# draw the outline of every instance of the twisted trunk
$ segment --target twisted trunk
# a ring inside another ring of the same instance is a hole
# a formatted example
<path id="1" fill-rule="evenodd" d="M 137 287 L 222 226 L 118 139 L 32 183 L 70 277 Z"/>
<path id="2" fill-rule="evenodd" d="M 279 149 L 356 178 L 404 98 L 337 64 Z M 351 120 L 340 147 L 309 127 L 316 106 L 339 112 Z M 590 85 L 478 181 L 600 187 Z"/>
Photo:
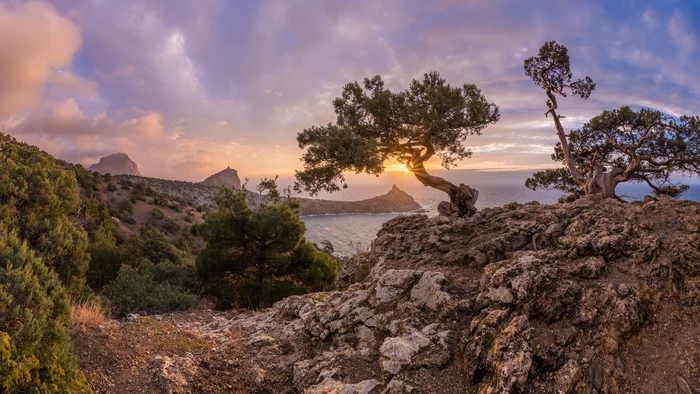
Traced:
<path id="1" fill-rule="evenodd" d="M 422 149 L 413 147 L 409 149 L 411 156 L 407 157 L 406 167 L 425 186 L 429 186 L 444 192 L 450 197 L 450 206 L 446 207 L 442 204 L 438 209 L 442 215 L 450 215 L 454 213 L 461 217 L 466 216 L 470 216 L 477 212 L 475 205 L 478 198 L 478 191 L 464 184 L 456 185 L 448 181 L 443 178 L 431 175 L 427 172 L 424 166 L 424 162 L 430 159 L 435 153 L 435 149 L 431 143 L 424 143 L 425 148 L 425 152 L 421 154 Z"/>
<path id="2" fill-rule="evenodd" d="M 618 198 L 615 193 L 615 189 L 617 185 L 630 179 L 631 173 L 639 167 L 639 162 L 634 151 L 632 155 L 633 159 L 627 169 L 614 168 L 609 173 L 605 167 L 595 164 L 595 154 L 590 163 L 590 168 L 587 174 L 581 174 L 575 163 L 559 116 L 556 111 L 557 107 L 556 98 L 551 90 L 547 90 L 547 94 L 550 100 L 547 103 L 549 109 L 548 112 L 552 115 L 560 142 L 567 169 L 576 183 L 581 186 L 586 196 L 596 193 L 600 193 L 603 198 Z"/>

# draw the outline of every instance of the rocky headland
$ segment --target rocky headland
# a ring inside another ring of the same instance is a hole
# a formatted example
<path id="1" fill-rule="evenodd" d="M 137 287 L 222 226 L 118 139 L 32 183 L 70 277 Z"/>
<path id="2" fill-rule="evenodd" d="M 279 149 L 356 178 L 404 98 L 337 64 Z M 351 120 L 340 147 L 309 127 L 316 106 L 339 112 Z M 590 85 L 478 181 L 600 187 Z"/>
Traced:
<path id="1" fill-rule="evenodd" d="M 132 160 L 129 157 L 126 153 L 115 153 L 102 158 L 101 158 L 99 162 L 88 167 L 88 170 L 94 171 L 104 175 L 104 174 L 141 176 L 137 164 Z"/>
<path id="2" fill-rule="evenodd" d="M 241 189 L 241 183 L 240 179 L 236 170 L 232 169 L 228 166 L 227 168 L 221 171 L 206 178 L 204 181 L 200 182 L 202 185 L 219 187 L 223 186 L 228 187 L 232 187 L 236 189 Z"/>
<path id="3" fill-rule="evenodd" d="M 156 350 L 143 350 L 143 365 L 128 380 L 133 383 L 140 376 L 159 392 L 389 393 L 698 393 L 700 375 L 700 203 L 665 199 L 640 205 L 588 198 L 566 204 L 548 205 L 513 203 L 499 208 L 485 209 L 468 218 L 416 215 L 400 216 L 384 224 L 369 252 L 347 261 L 339 276 L 336 291 L 290 297 L 263 311 L 218 312 L 208 309 L 151 317 L 133 317 L 107 330 L 106 336 L 157 339 L 160 334 L 136 327 L 162 324 L 163 338 L 186 334 L 202 342 L 193 349 L 161 354 Z M 90 347 L 90 359 L 80 355 L 83 347 L 96 344 L 102 334 L 79 334 L 76 341 L 81 362 L 95 370 L 90 361 L 114 356 L 97 346 Z M 118 371 L 96 380 L 107 387 L 119 387 Z"/>
<path id="4" fill-rule="evenodd" d="M 376 213 L 409 212 L 419 210 L 422 208 L 409 194 L 393 185 L 391 190 L 386 194 L 363 200 L 351 201 L 344 201 L 304 198 L 300 199 L 301 205 L 302 215 L 336 214 L 355 213 Z"/>

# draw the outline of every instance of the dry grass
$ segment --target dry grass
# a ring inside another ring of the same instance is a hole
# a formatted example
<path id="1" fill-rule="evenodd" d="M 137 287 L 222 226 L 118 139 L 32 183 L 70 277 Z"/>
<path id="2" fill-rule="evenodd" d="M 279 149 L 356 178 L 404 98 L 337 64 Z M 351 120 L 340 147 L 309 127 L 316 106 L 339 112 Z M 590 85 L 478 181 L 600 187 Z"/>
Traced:
<path id="1" fill-rule="evenodd" d="M 84 301 L 71 301 L 71 325 L 75 328 L 79 328 L 84 331 L 87 328 L 97 328 L 104 325 L 107 320 L 107 312 L 97 298 L 92 300 Z"/>

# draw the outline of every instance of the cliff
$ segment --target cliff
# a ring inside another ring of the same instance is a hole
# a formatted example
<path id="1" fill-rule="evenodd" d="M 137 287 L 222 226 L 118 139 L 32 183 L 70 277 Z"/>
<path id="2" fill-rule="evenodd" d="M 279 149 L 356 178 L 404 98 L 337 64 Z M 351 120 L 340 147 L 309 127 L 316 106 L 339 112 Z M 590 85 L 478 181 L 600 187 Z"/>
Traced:
<path id="1" fill-rule="evenodd" d="M 146 321 L 163 325 L 163 338 L 188 332 L 212 350 L 182 351 L 153 359 L 152 348 L 144 349 L 144 383 L 156 375 L 163 390 L 208 392 L 221 383 L 232 392 L 375 393 L 697 393 L 700 370 L 700 203 L 666 200 L 635 205 L 609 200 L 584 199 L 563 205 L 515 204 L 484 210 L 469 218 L 428 217 L 424 215 L 400 216 L 385 223 L 369 251 L 345 263 L 335 291 L 290 297 L 261 312 L 203 310 L 129 319 L 108 335 L 134 335 Z M 151 332 L 142 337 L 158 339 L 160 334 Z M 90 347 L 96 351 L 110 353 L 99 346 Z"/>
<path id="2" fill-rule="evenodd" d="M 129 157 L 126 153 L 116 153 L 107 156 L 100 159 L 99 163 L 94 164 L 87 168 L 90 170 L 103 174 L 120 175 L 126 175 L 141 176 L 136 163 L 132 160 Z"/>
<path id="3" fill-rule="evenodd" d="M 418 210 L 422 208 L 411 196 L 404 191 L 393 185 L 392 189 L 386 194 L 368 199 L 355 201 L 340 201 L 317 199 L 304 198 L 300 199 L 302 215 L 334 214 L 351 213 L 376 213 L 409 212 Z"/>
<path id="4" fill-rule="evenodd" d="M 238 175 L 237 171 L 229 167 L 215 174 L 210 176 L 200 183 L 202 185 L 219 187 L 223 186 L 236 188 L 237 189 L 241 189 L 241 182 Z"/>

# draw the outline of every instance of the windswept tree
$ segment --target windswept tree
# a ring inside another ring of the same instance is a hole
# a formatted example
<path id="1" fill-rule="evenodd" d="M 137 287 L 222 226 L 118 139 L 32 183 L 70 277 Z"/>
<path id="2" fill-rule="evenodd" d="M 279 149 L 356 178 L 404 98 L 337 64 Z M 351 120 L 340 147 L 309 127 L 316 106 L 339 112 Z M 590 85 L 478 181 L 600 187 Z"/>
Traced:
<path id="1" fill-rule="evenodd" d="M 596 86 L 590 77 L 573 80 L 567 48 L 551 40 L 542 46 L 538 55 L 524 61 L 525 72 L 537 85 L 544 89 L 548 97 L 545 115 L 553 118 L 559 140 L 554 149 L 553 160 L 562 162 L 565 167 L 537 172 L 525 182 L 528 188 L 560 189 L 575 197 L 599 193 L 605 198 L 617 198 L 615 191 L 617 185 L 624 182 L 643 182 L 652 188 L 655 194 L 676 197 L 689 188 L 685 185 L 674 185 L 669 181 L 672 174 L 700 175 L 700 122 L 698 117 L 692 116 L 673 117 L 658 111 L 649 109 L 632 110 L 628 105 L 615 110 L 605 111 L 584 124 L 582 128 L 566 134 L 560 120 L 563 116 L 558 113 L 557 96 L 566 97 L 568 89 L 575 97 L 587 99 Z"/>
<path id="2" fill-rule="evenodd" d="M 304 190 L 314 195 L 323 190 L 333 192 L 346 187 L 343 172 L 364 173 L 378 175 L 384 172 L 387 160 L 392 159 L 405 164 L 421 183 L 447 193 L 450 198 L 449 211 L 458 211 L 460 216 L 473 214 L 476 210 L 474 206 L 479 193 L 465 184 L 456 185 L 442 178 L 429 174 L 424 164 L 436 155 L 441 159 L 443 168 L 455 167 L 457 161 L 470 157 L 472 152 L 464 145 L 468 135 L 479 135 L 485 127 L 498 121 L 499 111 L 496 105 L 489 102 L 475 85 L 467 84 L 460 87 L 451 87 L 436 71 L 424 75 L 423 81 L 413 80 L 408 89 L 396 93 L 388 90 L 380 76 L 365 79 L 362 85 L 355 81 L 344 86 L 341 96 L 332 102 L 338 119 L 334 122 L 324 126 L 314 126 L 304 130 L 296 136 L 300 148 L 308 150 L 302 157 L 305 169 L 296 172 L 295 190 Z"/>

